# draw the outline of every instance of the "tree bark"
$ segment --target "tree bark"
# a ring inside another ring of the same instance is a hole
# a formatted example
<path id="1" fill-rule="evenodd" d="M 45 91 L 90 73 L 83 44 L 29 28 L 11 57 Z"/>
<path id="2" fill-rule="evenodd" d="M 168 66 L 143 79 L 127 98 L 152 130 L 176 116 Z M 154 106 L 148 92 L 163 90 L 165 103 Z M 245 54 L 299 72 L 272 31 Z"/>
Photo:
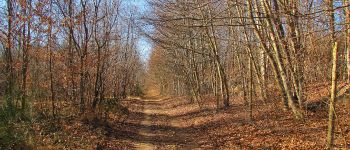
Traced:
<path id="1" fill-rule="evenodd" d="M 331 97 L 329 102 L 329 106 L 328 123 L 327 142 L 328 149 L 333 149 L 334 134 L 334 130 L 335 112 L 335 102 L 336 94 L 337 76 L 337 42 L 335 42 L 333 47 L 332 56 L 333 54 L 333 59 L 332 64 L 333 62 L 332 69 L 332 76 L 331 93 Z"/>
<path id="2" fill-rule="evenodd" d="M 50 90 L 51 94 L 52 110 L 52 114 L 53 118 L 56 118 L 55 107 L 55 99 L 54 82 L 53 70 L 54 64 L 53 51 L 51 47 L 52 45 L 52 20 L 48 20 L 49 25 L 48 34 L 48 38 L 47 49 L 49 52 L 49 64 L 50 82 Z M 52 12 L 52 0 L 50 0 L 50 15 Z"/>
<path id="3" fill-rule="evenodd" d="M 13 10 L 14 1 L 12 0 L 7 0 L 7 10 L 8 14 L 7 18 L 8 20 L 7 43 L 5 51 L 5 60 L 6 80 L 6 85 L 5 94 L 7 106 L 11 109 L 13 108 L 14 92 L 14 84 L 15 80 L 13 64 L 12 49 L 12 40 L 13 36 L 12 33 L 13 21 L 14 17 Z"/>

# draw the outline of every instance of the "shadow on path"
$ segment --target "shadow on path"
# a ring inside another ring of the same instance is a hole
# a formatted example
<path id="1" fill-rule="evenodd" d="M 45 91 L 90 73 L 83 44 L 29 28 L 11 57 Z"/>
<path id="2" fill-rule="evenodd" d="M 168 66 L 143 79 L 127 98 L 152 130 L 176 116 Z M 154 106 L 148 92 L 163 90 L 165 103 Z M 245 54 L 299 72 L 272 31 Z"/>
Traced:
<path id="1" fill-rule="evenodd" d="M 176 101 L 169 99 L 153 99 L 149 100 L 145 99 L 131 99 L 127 104 L 129 108 L 137 106 L 137 110 L 133 111 L 132 109 L 126 122 L 114 122 L 112 127 L 107 130 L 109 137 L 117 139 L 129 140 L 135 143 L 135 149 L 156 149 L 160 148 L 173 149 L 192 149 L 196 148 L 207 149 L 213 148 L 210 137 L 206 133 L 209 128 L 214 128 L 219 125 L 231 124 L 234 122 L 243 122 L 245 121 L 238 118 L 232 118 L 213 123 L 209 122 L 202 124 L 185 127 L 179 127 L 171 123 L 175 120 L 191 121 L 196 117 L 204 117 L 216 114 L 216 110 L 212 109 L 196 110 L 178 114 L 166 114 L 169 108 L 163 107 L 161 106 L 170 103 L 174 109 L 186 106 L 188 102 L 185 100 L 181 100 Z M 157 110 L 162 113 L 153 113 L 152 110 Z"/>

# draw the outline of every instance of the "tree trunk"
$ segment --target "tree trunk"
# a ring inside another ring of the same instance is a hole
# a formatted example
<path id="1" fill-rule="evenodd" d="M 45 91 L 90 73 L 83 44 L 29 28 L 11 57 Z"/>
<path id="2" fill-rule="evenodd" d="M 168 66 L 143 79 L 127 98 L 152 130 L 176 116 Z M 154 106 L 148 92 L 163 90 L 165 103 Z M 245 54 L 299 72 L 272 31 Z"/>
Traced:
<path id="1" fill-rule="evenodd" d="M 335 111 L 335 102 L 336 94 L 337 76 L 337 42 L 335 42 L 333 48 L 333 53 L 332 51 L 333 57 L 333 59 L 332 64 L 333 62 L 332 69 L 332 78 L 331 93 L 331 97 L 329 103 L 329 109 L 328 120 L 328 124 L 327 141 L 328 149 L 333 149 L 334 133 L 334 129 Z"/>
<path id="2" fill-rule="evenodd" d="M 249 107 L 248 105 L 249 109 L 249 120 L 252 121 L 253 119 L 252 111 L 252 107 L 253 91 L 253 72 L 252 63 L 252 59 L 249 58 L 249 79 L 250 77 L 249 82 L 249 105 L 248 103 Z"/>
<path id="3" fill-rule="evenodd" d="M 49 52 L 49 64 L 50 80 L 50 88 L 51 94 L 52 110 L 52 114 L 53 118 L 56 118 L 55 111 L 55 98 L 54 83 L 53 70 L 54 64 L 53 55 L 53 51 L 51 47 L 52 45 L 52 22 L 53 21 L 49 20 L 49 29 L 48 38 L 47 49 Z M 52 0 L 50 0 L 50 15 L 52 12 Z"/>
<path id="4" fill-rule="evenodd" d="M 350 20 L 350 14 L 349 7 L 345 7 L 345 33 L 346 39 L 345 46 L 346 44 L 345 49 L 346 53 L 345 58 L 347 62 L 347 82 L 350 83 L 350 24 L 349 26 Z M 344 0 L 343 3 L 344 6 L 347 6 L 349 4 L 348 0 Z"/>
<path id="5" fill-rule="evenodd" d="M 13 17 L 14 19 L 13 11 L 13 7 L 14 3 L 13 0 L 7 0 L 7 5 L 8 17 L 7 15 L 8 21 L 8 28 L 7 39 L 7 43 L 5 51 L 5 59 L 6 81 L 6 85 L 5 94 L 7 106 L 11 109 L 13 108 L 14 92 L 14 84 L 15 80 L 14 79 L 15 77 L 13 65 L 12 50 L 12 40 L 13 36 L 12 33 Z"/>
<path id="6" fill-rule="evenodd" d="M 331 94 L 331 98 L 329 102 L 329 109 L 328 120 L 328 124 L 327 141 L 328 149 L 333 149 L 334 133 L 335 110 L 336 87 L 337 83 L 337 42 L 335 42 L 335 32 L 334 19 L 335 19 L 334 15 L 333 4 L 333 0 L 329 0 L 328 2 L 329 16 L 329 21 L 331 33 L 331 43 L 335 43 L 334 44 L 332 52 L 333 57 L 332 64 L 333 62 L 332 69 L 332 77 Z"/>

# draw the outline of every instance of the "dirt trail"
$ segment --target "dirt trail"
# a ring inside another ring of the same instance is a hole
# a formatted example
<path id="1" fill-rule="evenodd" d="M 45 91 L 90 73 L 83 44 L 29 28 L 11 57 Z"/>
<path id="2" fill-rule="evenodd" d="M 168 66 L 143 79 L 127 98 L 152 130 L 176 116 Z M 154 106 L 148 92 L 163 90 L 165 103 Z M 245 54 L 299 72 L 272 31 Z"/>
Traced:
<path id="1" fill-rule="evenodd" d="M 135 143 L 135 148 L 138 150 L 151 150 L 156 149 L 156 146 L 152 144 L 140 142 L 141 143 Z M 144 115 L 144 117 L 142 121 L 141 120 L 141 124 L 152 124 L 151 117 L 148 115 Z M 146 136 L 150 134 L 153 131 L 150 129 L 143 130 L 139 129 L 138 132 L 141 135 L 146 135 Z M 147 114 L 151 112 L 150 111 L 148 107 L 146 106 L 148 105 L 144 105 L 143 109 L 143 113 Z M 146 139 L 146 141 L 151 140 L 153 139 Z M 150 137 L 146 137 L 144 138 L 148 138 Z"/>
<path id="2" fill-rule="evenodd" d="M 232 106 L 226 109 L 217 110 L 214 101 L 210 99 L 202 103 L 206 106 L 199 110 L 197 103 L 192 103 L 188 98 L 184 97 L 166 98 L 149 97 L 142 99 L 132 98 L 125 100 L 124 106 L 128 108 L 130 112 L 129 118 L 124 123 L 117 122 L 112 124 L 113 128 L 109 137 L 114 140 L 126 143 L 115 149 L 139 149 L 143 150 L 164 149 L 259 149 L 324 149 L 325 141 L 325 132 L 327 121 L 327 111 L 320 108 L 316 113 L 310 112 L 307 120 L 303 122 L 295 120 L 289 112 L 283 111 L 276 105 L 263 105 L 263 101 L 255 101 L 254 109 L 253 113 L 254 117 L 254 122 L 250 121 L 247 117 L 246 107 L 243 100 L 232 102 Z M 344 119 L 342 127 L 348 126 L 349 121 L 347 118 L 341 118 Z M 338 137 L 336 142 L 339 147 L 342 147 L 343 141 Z M 350 112 L 345 112 L 346 109 L 338 109 L 343 111 L 342 116 L 348 116 Z M 280 99 L 274 99 L 270 104 L 276 104 Z"/>
<path id="3" fill-rule="evenodd" d="M 168 112 L 171 107 L 163 106 L 167 103 L 165 98 L 154 98 L 150 99 L 134 99 L 134 101 L 130 103 L 131 107 L 142 108 L 142 111 L 136 109 L 130 111 L 134 111 L 134 113 L 139 113 L 140 117 L 131 117 L 130 122 L 138 122 L 134 124 L 136 132 L 131 138 L 134 142 L 134 148 L 141 150 L 166 149 L 190 149 L 199 148 L 200 146 L 195 142 L 197 138 L 195 135 L 196 130 L 193 128 L 180 128 L 173 125 L 174 120 Z"/>

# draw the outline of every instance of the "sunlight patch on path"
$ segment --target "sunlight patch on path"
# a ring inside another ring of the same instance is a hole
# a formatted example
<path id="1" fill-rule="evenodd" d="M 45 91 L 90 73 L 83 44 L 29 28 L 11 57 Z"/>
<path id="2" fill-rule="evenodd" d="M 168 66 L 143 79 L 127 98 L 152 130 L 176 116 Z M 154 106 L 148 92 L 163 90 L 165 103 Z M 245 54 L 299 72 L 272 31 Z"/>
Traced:
<path id="1" fill-rule="evenodd" d="M 140 142 L 142 143 L 135 143 L 135 146 L 136 150 L 153 150 L 157 148 L 153 145 L 148 143 L 144 143 Z M 141 122 L 141 124 L 146 125 L 151 125 L 152 123 L 151 119 L 149 115 L 146 115 L 144 119 Z M 144 131 L 140 130 L 138 131 L 140 135 L 145 135 L 145 137 L 149 136 L 150 136 L 151 129 L 146 130 L 148 131 Z M 149 113 L 150 109 L 147 108 L 147 105 L 144 105 L 144 109 L 143 110 L 145 114 Z M 151 137 L 147 137 L 149 138 Z"/>
<path id="2" fill-rule="evenodd" d="M 136 143 L 135 145 L 135 149 L 138 150 L 152 150 L 156 149 L 154 145 L 145 143 Z"/>
<path id="3" fill-rule="evenodd" d="M 155 110 L 150 108 L 149 104 L 145 104 L 143 108 L 143 113 L 146 114 L 140 124 L 143 125 L 149 126 L 162 124 L 170 126 L 172 126 L 171 120 L 165 120 L 160 122 L 155 120 L 156 119 L 152 117 L 152 114 L 161 114 L 166 112 L 166 110 L 162 109 Z M 166 133 L 159 133 L 157 129 L 152 129 L 150 126 L 150 128 L 138 130 L 138 134 L 139 134 L 145 137 L 144 141 L 155 141 L 160 140 L 155 138 L 159 138 L 163 136 L 169 136 L 169 135 L 173 136 L 176 134 L 172 132 Z M 144 142 L 134 143 L 135 149 L 140 150 L 154 150 L 159 148 L 172 149 L 177 149 L 177 145 L 155 145 L 150 143 Z M 160 98 L 161 99 L 154 99 L 150 100 L 146 99 L 142 99 L 142 101 L 160 101 L 165 100 Z"/>

